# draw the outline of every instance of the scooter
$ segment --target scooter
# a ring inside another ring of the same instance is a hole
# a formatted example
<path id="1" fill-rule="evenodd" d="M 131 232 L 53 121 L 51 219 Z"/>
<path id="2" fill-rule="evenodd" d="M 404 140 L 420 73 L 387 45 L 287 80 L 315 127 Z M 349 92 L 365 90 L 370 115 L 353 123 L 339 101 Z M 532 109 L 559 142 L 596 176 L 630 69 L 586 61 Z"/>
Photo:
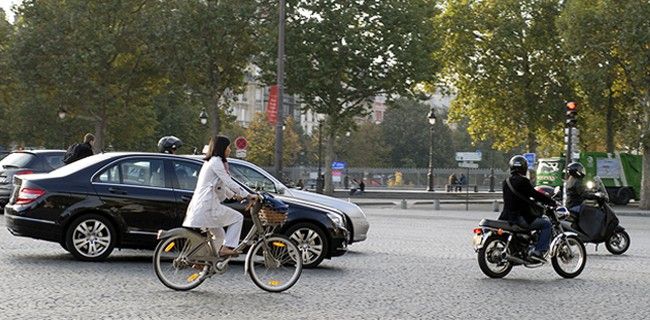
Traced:
<path id="1" fill-rule="evenodd" d="M 618 224 L 618 219 L 609 204 L 609 196 L 600 177 L 596 176 L 593 181 L 587 182 L 587 188 L 596 195 L 597 208 L 588 206 L 583 206 L 582 212 L 578 215 L 573 214 L 567 219 L 561 222 L 564 230 L 575 232 L 584 243 L 594 243 L 597 251 L 599 244 L 604 242 L 607 250 L 614 255 L 618 255 L 622 254 L 628 250 L 630 245 L 630 237 L 623 227 Z M 601 217 L 604 212 L 605 219 L 610 221 L 590 223 L 592 220 L 584 220 L 593 217 Z M 562 197 L 559 187 L 556 187 L 553 191 L 553 198 L 559 201 Z M 543 187 L 537 190 L 549 193 L 548 187 Z M 601 212 L 594 212 L 599 209 Z"/>

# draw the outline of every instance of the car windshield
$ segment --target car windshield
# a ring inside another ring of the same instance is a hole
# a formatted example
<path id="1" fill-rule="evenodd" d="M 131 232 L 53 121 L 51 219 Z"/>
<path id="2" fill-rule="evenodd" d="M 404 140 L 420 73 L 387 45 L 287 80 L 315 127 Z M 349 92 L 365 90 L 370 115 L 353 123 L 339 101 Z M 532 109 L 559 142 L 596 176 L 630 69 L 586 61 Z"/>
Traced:
<path id="1" fill-rule="evenodd" d="M 0 168 L 23 168 L 29 164 L 35 157 L 33 154 L 24 152 L 15 152 L 10 154 L 6 157 L 0 161 Z"/>

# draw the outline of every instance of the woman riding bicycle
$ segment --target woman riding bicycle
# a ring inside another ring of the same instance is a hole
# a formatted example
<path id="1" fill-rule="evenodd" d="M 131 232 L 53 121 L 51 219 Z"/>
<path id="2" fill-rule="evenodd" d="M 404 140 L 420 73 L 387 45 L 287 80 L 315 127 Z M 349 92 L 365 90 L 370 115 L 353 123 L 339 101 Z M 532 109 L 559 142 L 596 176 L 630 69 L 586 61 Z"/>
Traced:
<path id="1" fill-rule="evenodd" d="M 251 200 L 257 197 L 249 193 L 232 179 L 229 172 L 227 159 L 231 152 L 229 139 L 221 134 L 210 140 L 208 151 L 205 158 L 205 162 L 200 171 L 196 187 L 192 198 L 189 204 L 183 224 L 184 227 L 197 228 L 205 228 L 213 235 L 212 242 L 215 249 L 222 256 L 235 256 L 239 252 L 232 250 L 238 246 L 244 217 L 238 212 L 222 204 L 224 200 L 234 197 L 238 199 L 247 198 Z M 224 232 L 224 226 L 228 226 L 228 231 Z"/>

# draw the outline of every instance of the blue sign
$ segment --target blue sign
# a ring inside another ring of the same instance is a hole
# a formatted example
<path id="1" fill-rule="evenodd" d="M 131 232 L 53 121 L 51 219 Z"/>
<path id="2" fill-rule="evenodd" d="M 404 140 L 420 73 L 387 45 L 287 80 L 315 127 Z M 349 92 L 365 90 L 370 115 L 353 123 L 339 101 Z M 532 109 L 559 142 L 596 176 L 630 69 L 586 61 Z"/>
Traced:
<path id="1" fill-rule="evenodd" d="M 342 170 L 346 168 L 346 162 L 341 162 L 333 161 L 331 165 L 331 169 L 334 170 Z"/>
<path id="2" fill-rule="evenodd" d="M 527 161 L 529 169 L 530 168 L 534 168 L 535 166 L 536 158 L 536 154 L 534 153 L 526 153 L 522 155 Z"/>

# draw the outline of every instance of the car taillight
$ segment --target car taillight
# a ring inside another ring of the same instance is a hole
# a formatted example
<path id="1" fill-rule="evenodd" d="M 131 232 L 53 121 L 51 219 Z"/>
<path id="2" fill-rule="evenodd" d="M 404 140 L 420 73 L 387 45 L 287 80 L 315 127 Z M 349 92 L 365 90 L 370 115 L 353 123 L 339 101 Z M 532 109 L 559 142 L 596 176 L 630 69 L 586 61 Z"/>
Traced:
<path id="1" fill-rule="evenodd" d="M 23 170 L 16 172 L 15 175 L 22 175 L 29 174 L 33 174 L 33 171 L 31 170 Z"/>
<path id="2" fill-rule="evenodd" d="M 482 234 L 482 229 L 480 228 L 475 228 L 473 231 L 474 233 L 478 235 Z"/>
<path id="3" fill-rule="evenodd" d="M 46 193 L 46 191 L 42 189 L 34 188 L 21 188 L 18 195 L 16 199 L 16 204 L 26 204 L 30 203 L 34 201 Z"/>

